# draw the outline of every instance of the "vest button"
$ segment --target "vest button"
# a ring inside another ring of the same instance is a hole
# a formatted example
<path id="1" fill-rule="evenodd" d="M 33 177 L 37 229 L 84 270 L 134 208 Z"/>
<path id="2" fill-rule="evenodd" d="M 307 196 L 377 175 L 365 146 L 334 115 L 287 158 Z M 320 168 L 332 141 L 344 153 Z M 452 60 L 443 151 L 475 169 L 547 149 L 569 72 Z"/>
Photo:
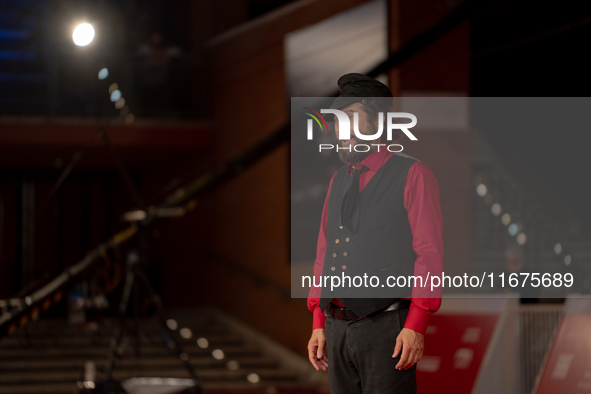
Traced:
<path id="1" fill-rule="evenodd" d="M 345 241 L 348 242 L 350 241 L 350 238 L 346 238 Z"/>
<path id="2" fill-rule="evenodd" d="M 333 256 L 334 259 L 337 255 L 337 253 L 333 253 L 332 257 Z"/>
<path id="3" fill-rule="evenodd" d="M 334 265 L 332 268 L 331 266 L 331 271 L 334 271 L 335 269 Z"/>
<path id="4" fill-rule="evenodd" d="M 343 256 L 347 256 L 347 252 L 345 252 L 344 251 Z"/>
<path id="5" fill-rule="evenodd" d="M 339 239 L 336 239 L 335 242 L 336 243 L 338 244 L 340 242 Z"/>
<path id="6" fill-rule="evenodd" d="M 345 226 L 341 225 L 340 224 L 339 229 L 343 229 L 344 227 Z"/>
<path id="7" fill-rule="evenodd" d="M 347 268 L 346 265 L 343 265 L 342 268 L 344 270 L 348 269 Z"/>

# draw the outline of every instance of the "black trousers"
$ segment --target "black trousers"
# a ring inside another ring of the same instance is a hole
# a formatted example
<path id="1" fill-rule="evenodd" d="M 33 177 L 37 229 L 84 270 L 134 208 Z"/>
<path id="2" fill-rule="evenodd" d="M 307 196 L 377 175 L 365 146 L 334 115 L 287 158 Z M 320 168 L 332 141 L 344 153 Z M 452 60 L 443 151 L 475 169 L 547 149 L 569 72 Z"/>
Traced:
<path id="1" fill-rule="evenodd" d="M 328 358 L 328 375 L 331 394 L 416 394 L 417 390 L 416 377 L 416 365 L 406 370 L 401 371 L 394 368 L 400 359 L 401 355 L 391 358 L 396 344 L 396 339 L 404 324 L 409 310 L 403 309 L 394 311 L 384 312 L 371 317 L 354 321 L 338 320 L 328 316 L 326 320 L 325 330 Z"/>

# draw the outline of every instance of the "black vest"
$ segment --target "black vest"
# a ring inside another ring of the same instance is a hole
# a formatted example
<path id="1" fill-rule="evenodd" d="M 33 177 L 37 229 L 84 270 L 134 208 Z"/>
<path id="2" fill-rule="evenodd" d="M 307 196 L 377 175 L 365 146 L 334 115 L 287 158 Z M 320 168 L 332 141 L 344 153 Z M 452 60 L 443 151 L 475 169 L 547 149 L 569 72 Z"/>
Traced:
<path id="1" fill-rule="evenodd" d="M 396 153 L 378 170 L 360 193 L 360 220 L 357 234 L 352 233 L 340 223 L 340 210 L 342 198 L 346 190 L 348 178 L 348 166 L 344 166 L 337 171 L 331 186 L 328 203 L 327 242 L 323 270 L 323 281 L 319 306 L 323 312 L 333 298 L 337 298 L 359 316 L 364 316 L 390 305 L 395 299 L 411 297 L 412 287 L 408 283 L 403 287 L 389 287 L 386 283 L 388 276 L 403 276 L 408 277 L 413 275 L 416 255 L 412 247 L 413 238 L 404 201 L 404 188 L 409 168 L 418 160 L 404 154 Z M 338 276 L 345 285 L 331 289 L 329 280 L 325 282 L 326 276 Z M 379 279 L 379 284 L 369 280 L 373 275 Z M 343 279 L 343 275 L 350 277 L 351 286 L 348 279 Z M 364 274 L 367 275 L 361 285 L 359 279 L 363 279 Z M 354 276 L 360 277 L 355 281 Z"/>

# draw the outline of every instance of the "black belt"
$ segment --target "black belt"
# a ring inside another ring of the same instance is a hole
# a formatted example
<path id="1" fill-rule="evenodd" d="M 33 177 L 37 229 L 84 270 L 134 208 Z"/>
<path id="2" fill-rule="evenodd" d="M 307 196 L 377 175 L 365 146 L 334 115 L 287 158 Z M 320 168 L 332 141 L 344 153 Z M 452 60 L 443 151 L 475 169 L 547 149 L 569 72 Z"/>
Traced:
<path id="1" fill-rule="evenodd" d="M 359 320 L 367 317 L 371 317 L 380 313 L 384 312 L 404 309 L 408 309 L 410 307 L 411 301 L 406 299 L 401 299 L 394 302 L 389 306 L 372 313 L 366 316 L 362 317 L 357 316 L 352 310 L 347 307 L 343 307 L 335 305 L 331 303 L 328 306 L 326 311 L 335 319 L 340 320 L 352 320 L 350 321 Z"/>

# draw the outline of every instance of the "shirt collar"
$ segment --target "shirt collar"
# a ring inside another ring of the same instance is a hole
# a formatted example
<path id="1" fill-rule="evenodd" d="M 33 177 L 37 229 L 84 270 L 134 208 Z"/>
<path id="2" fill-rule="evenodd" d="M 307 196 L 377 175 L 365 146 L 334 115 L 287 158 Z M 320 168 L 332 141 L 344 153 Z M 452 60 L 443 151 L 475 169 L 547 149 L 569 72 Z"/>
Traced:
<path id="1" fill-rule="evenodd" d="M 387 150 L 385 146 L 381 146 L 379 152 L 377 148 L 359 164 L 353 168 L 361 170 L 362 166 L 368 167 L 370 171 L 376 172 L 381 166 L 388 156 L 393 154 Z M 351 168 L 352 166 L 349 162 L 348 168 L 348 172 L 350 175 Z"/>

